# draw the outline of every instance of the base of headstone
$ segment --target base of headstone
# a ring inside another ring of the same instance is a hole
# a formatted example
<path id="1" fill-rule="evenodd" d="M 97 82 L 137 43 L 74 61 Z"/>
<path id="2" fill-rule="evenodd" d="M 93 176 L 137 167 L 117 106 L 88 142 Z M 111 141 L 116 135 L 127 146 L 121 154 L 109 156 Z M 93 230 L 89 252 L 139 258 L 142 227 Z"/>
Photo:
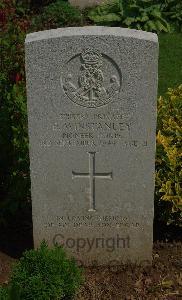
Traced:
<path id="1" fill-rule="evenodd" d="M 107 1 L 111 1 L 113 0 L 69 0 L 70 4 L 76 7 L 78 7 L 82 9 L 86 8 L 87 7 L 92 7 L 105 3 L 106 1 L 109 2 Z"/>

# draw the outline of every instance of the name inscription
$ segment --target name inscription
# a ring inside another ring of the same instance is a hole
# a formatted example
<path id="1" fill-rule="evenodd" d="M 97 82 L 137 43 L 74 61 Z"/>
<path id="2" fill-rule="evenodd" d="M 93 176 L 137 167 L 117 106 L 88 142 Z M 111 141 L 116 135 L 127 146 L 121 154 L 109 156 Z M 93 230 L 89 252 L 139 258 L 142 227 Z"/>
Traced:
<path id="1" fill-rule="evenodd" d="M 60 114 L 57 120 L 52 125 L 51 130 L 54 134 L 50 137 L 42 138 L 40 142 L 42 147 L 95 147 L 114 146 L 118 145 L 124 148 L 136 148 L 147 147 L 148 143 L 147 138 L 143 137 L 139 140 L 140 139 L 135 139 L 132 135 L 132 127 L 133 125 L 131 120 L 132 108 L 129 114 L 123 113 L 122 109 L 118 110 L 113 110 L 109 112 L 103 113 L 66 113 Z"/>

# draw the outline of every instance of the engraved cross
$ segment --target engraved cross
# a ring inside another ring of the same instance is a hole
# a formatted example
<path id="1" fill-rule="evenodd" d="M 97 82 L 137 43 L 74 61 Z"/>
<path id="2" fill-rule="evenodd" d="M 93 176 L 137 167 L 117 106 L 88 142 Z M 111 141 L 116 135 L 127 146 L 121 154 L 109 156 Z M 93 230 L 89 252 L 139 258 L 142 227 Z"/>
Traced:
<path id="1" fill-rule="evenodd" d="M 95 170 L 95 156 L 96 152 L 88 152 L 89 156 L 89 172 L 87 173 L 80 173 L 72 171 L 72 179 L 81 178 L 87 178 L 89 179 L 90 187 L 90 206 L 89 211 L 96 211 L 95 204 L 95 179 L 107 179 L 112 180 L 113 178 L 113 174 L 112 172 L 106 173 L 96 173 Z"/>

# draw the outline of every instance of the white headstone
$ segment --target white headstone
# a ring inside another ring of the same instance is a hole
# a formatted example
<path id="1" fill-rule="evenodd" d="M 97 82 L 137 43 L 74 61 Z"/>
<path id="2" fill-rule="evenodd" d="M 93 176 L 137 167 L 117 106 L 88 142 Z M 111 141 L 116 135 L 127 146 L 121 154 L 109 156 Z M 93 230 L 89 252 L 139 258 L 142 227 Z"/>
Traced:
<path id="1" fill-rule="evenodd" d="M 85 264 L 90 265 L 94 262 L 100 264 L 110 264 L 113 260 L 122 263 L 128 261 L 140 263 L 146 260 L 151 263 L 153 236 L 154 169 L 155 157 L 155 146 L 158 46 L 157 36 L 152 33 L 119 28 L 94 27 L 68 28 L 32 33 L 26 37 L 26 65 L 30 150 L 34 240 L 37 247 L 44 238 L 51 245 L 56 243 L 63 244 L 67 251 Z"/>

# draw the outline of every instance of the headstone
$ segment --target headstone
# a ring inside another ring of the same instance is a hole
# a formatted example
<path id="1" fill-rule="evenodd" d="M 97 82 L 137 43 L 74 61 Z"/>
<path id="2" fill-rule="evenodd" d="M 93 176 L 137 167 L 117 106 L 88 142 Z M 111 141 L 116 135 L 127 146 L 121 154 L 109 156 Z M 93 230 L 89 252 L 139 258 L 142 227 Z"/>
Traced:
<path id="1" fill-rule="evenodd" d="M 94 27 L 58 29 L 28 34 L 26 41 L 26 65 L 31 173 L 34 239 L 35 247 L 39 245 L 44 238 L 50 245 L 59 244 L 63 245 L 68 252 L 86 265 L 96 264 L 101 265 L 115 263 L 120 264 L 128 261 L 138 263 L 151 262 L 152 252 L 153 226 L 154 178 L 155 146 L 157 78 L 158 44 L 156 34 L 120 28 Z"/>
<path id="2" fill-rule="evenodd" d="M 113 0 L 69 0 L 70 4 L 76 7 L 78 7 L 82 9 L 87 8 L 85 7 L 90 7 L 99 5 L 106 2 L 107 1 L 108 4 L 109 1 L 113 1 Z"/>

